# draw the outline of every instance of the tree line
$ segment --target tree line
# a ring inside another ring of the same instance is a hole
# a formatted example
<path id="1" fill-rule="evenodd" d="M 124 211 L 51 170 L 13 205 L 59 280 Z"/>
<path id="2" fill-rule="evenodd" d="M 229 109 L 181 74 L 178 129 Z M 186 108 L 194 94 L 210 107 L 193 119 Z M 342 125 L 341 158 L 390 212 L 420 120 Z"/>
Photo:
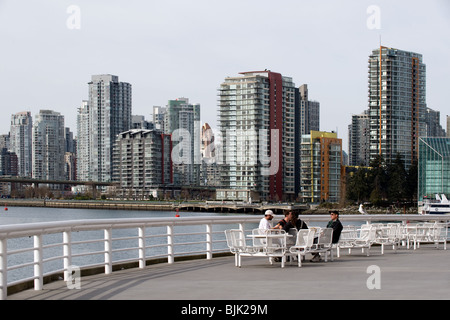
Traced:
<path id="1" fill-rule="evenodd" d="M 418 170 L 417 163 L 413 163 L 408 170 L 406 170 L 401 156 L 397 155 L 394 161 L 387 164 L 381 155 L 371 161 L 370 167 L 360 167 L 351 175 L 347 175 L 346 186 L 346 199 L 358 203 L 369 202 L 376 206 L 400 203 L 413 203 L 417 201 Z"/>

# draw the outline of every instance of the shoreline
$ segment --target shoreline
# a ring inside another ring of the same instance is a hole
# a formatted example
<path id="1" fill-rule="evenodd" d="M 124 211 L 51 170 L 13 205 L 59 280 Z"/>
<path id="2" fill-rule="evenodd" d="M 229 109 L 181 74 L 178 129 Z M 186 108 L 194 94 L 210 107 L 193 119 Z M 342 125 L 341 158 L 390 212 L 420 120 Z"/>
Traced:
<path id="1" fill-rule="evenodd" d="M 302 204 L 291 205 L 289 204 L 254 204 L 213 201 L 184 202 L 174 201 L 144 201 L 110 200 L 61 200 L 27 199 L 1 199 L 6 211 L 8 207 L 37 207 L 56 208 L 79 209 L 116 210 L 154 211 L 183 212 L 204 212 L 229 213 L 260 214 L 266 210 L 270 209 L 277 214 L 282 214 L 284 210 L 296 210 L 305 211 L 309 206 Z"/>
<path id="2" fill-rule="evenodd" d="M 5 208 L 6 211 L 8 207 L 41 207 L 56 208 L 79 209 L 118 210 L 157 211 L 171 211 L 176 212 L 180 211 L 191 212 L 216 212 L 231 213 L 260 214 L 264 211 L 269 209 L 273 210 L 276 214 L 282 214 L 284 210 L 300 210 L 301 214 L 316 215 L 328 214 L 329 208 L 311 208 L 307 205 L 303 204 L 252 204 L 211 201 L 185 202 L 149 201 L 106 200 L 55 200 L 33 199 L 3 199 L 1 203 Z M 358 206 L 350 206 L 337 209 L 341 215 L 350 214 L 358 214 Z M 368 214 L 389 214 L 388 210 L 381 208 L 366 208 Z M 417 208 L 411 208 L 396 214 L 418 214 Z"/>
<path id="3" fill-rule="evenodd" d="M 2 204 L 6 207 L 41 207 L 56 208 L 79 209 L 91 209 L 114 210 L 137 210 L 160 211 L 176 211 L 176 204 L 167 202 L 149 203 L 132 201 L 128 202 L 123 201 L 93 200 L 55 200 L 33 199 L 22 199 L 18 200 L 12 199 L 2 199 Z"/>

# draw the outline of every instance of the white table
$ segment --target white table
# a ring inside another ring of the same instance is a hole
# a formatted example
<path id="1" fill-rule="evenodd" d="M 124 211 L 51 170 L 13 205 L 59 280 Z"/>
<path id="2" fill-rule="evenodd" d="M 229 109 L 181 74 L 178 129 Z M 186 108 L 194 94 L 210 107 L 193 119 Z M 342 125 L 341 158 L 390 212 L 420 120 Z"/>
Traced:
<path id="1" fill-rule="evenodd" d="M 281 266 L 283 269 L 285 262 L 285 254 L 287 249 L 286 244 L 286 239 L 294 236 L 285 233 L 273 234 L 270 233 L 266 234 L 255 234 L 247 235 L 247 237 L 254 239 L 260 239 L 262 243 L 257 245 L 254 247 L 259 247 L 263 250 L 260 255 L 269 257 L 269 260 L 272 265 L 273 262 L 272 257 L 281 257 L 282 261 L 281 262 Z M 284 242 L 284 246 L 282 242 L 280 245 L 274 244 L 274 240 L 278 239 Z M 267 240 L 264 245 L 263 240 Z"/>

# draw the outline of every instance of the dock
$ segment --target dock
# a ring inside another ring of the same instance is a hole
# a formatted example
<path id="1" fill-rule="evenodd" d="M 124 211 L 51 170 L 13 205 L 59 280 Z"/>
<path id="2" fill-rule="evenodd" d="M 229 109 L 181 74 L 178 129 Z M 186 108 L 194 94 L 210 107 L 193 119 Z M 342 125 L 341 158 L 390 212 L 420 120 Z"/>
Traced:
<path id="1" fill-rule="evenodd" d="M 340 256 L 333 261 L 312 263 L 307 260 L 300 269 L 295 263 L 287 263 L 285 268 L 280 268 L 279 262 L 271 265 L 263 258 L 243 258 L 241 268 L 234 267 L 234 256 L 222 256 L 207 260 L 203 259 L 179 261 L 172 264 L 162 263 L 149 265 L 142 269 L 129 269 L 116 271 L 110 275 L 98 274 L 81 278 L 80 289 L 68 289 L 65 282 L 61 280 L 45 284 L 43 290 L 37 291 L 31 289 L 8 296 L 7 300 L 175 300 L 182 301 L 172 305 L 170 313 L 181 314 L 180 308 L 189 304 L 199 306 L 203 304 L 199 300 L 231 300 L 241 304 L 248 300 L 264 305 L 279 300 L 427 300 L 448 300 L 450 296 L 450 269 L 448 265 L 450 258 L 450 250 L 437 249 L 431 245 L 422 245 L 418 250 L 400 248 L 395 252 L 387 248 L 382 256 L 379 247 L 372 247 L 370 257 L 355 249 L 350 255 L 343 249 Z M 276 315 L 278 310 L 268 308 L 269 315 Z"/>
<path id="2" fill-rule="evenodd" d="M 268 210 L 272 210 L 276 214 L 282 214 L 286 210 L 293 210 L 301 212 L 305 211 L 310 207 L 306 204 L 280 204 L 262 203 L 264 204 L 256 203 L 256 204 L 237 202 L 219 202 L 207 201 L 202 203 L 182 203 L 175 207 L 182 211 L 209 212 L 239 213 L 243 213 L 260 214 Z"/>

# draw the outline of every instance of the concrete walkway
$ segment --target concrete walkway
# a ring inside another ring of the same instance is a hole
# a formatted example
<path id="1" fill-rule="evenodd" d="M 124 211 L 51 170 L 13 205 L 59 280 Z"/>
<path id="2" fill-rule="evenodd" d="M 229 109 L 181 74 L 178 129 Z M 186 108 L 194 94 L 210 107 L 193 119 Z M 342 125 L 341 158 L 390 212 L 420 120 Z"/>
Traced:
<path id="1" fill-rule="evenodd" d="M 144 269 L 132 269 L 117 271 L 110 275 L 101 274 L 81 278 L 81 289 L 68 289 L 64 281 L 57 281 L 45 285 L 42 291 L 27 290 L 8 296 L 8 300 L 238 300 L 275 300 L 352 299 L 357 300 L 380 299 L 389 300 L 394 299 L 419 300 L 430 299 L 450 299 L 450 250 L 437 249 L 432 245 L 423 245 L 417 250 L 400 248 L 396 252 L 385 248 L 385 255 L 380 255 L 380 247 L 372 247 L 369 258 L 359 250 L 354 250 L 350 256 L 346 249 L 334 261 L 314 263 L 307 260 L 300 269 L 295 263 L 287 264 L 283 270 L 278 262 L 271 266 L 265 258 L 242 257 L 242 268 L 234 267 L 234 257 L 223 257 L 210 260 L 194 260 L 178 262 L 171 265 L 159 264 L 148 266 Z M 369 290 L 368 284 L 376 287 Z"/>

